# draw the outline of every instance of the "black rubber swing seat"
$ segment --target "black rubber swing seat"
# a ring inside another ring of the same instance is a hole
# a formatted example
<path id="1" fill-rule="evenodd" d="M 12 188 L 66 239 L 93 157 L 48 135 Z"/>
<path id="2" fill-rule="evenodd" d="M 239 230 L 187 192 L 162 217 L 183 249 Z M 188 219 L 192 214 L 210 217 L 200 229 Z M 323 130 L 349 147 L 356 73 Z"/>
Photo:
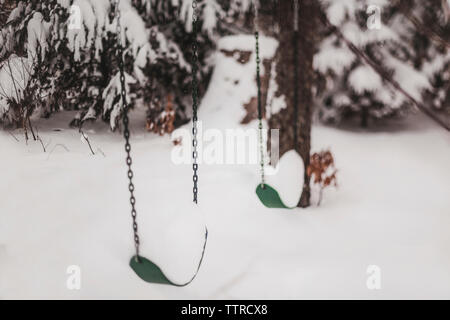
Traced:
<path id="1" fill-rule="evenodd" d="M 273 208 L 292 209 L 296 207 L 290 207 L 285 205 L 281 199 L 278 192 L 272 187 L 267 184 L 262 185 L 260 183 L 256 189 L 256 193 L 260 200 L 263 204 L 265 206 L 268 208 Z"/>
<path id="2" fill-rule="evenodd" d="M 141 279 L 149 283 L 161 284 L 170 285 L 178 287 L 182 287 L 186 286 L 192 282 L 196 277 L 198 273 L 202 263 L 206 247 L 208 235 L 208 231 L 209 230 L 205 229 L 205 239 L 201 256 L 198 266 L 192 278 L 187 282 L 182 284 L 178 284 L 171 281 L 167 277 L 160 268 L 156 264 L 144 257 L 140 256 L 133 256 L 130 261 L 129 265 Z"/>

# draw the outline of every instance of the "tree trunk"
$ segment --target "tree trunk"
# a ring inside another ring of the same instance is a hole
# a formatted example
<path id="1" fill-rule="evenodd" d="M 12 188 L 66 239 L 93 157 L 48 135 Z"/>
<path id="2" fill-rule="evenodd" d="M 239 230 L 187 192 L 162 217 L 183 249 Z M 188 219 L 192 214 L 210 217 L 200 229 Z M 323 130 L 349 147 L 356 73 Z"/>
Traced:
<path id="1" fill-rule="evenodd" d="M 361 127 L 364 128 L 364 129 L 368 127 L 368 116 L 369 116 L 368 112 L 368 108 L 365 106 L 363 106 L 361 112 Z"/>
<path id="2" fill-rule="evenodd" d="M 294 0 L 284 1 L 278 0 L 277 5 L 278 21 L 280 29 L 280 33 L 278 37 L 279 45 L 276 57 L 276 80 L 278 87 L 277 96 L 283 96 L 287 107 L 272 115 L 269 121 L 270 128 L 280 128 L 280 157 L 289 150 L 295 148 L 303 160 L 305 169 L 303 191 L 297 207 L 308 207 L 310 203 L 310 181 L 307 171 L 310 160 L 311 138 L 312 105 L 313 101 L 312 87 L 314 76 L 312 64 L 317 36 L 317 19 L 320 8 L 317 0 L 299 0 L 298 20 L 299 32 L 294 33 Z M 295 78 L 294 63 L 298 63 L 298 87 L 296 98 L 294 92 L 294 82 Z M 297 41 L 298 49 L 298 54 L 294 56 L 294 41 Z M 298 98 L 298 113 L 294 109 L 294 101 Z M 294 124 L 297 116 L 298 126 Z"/>

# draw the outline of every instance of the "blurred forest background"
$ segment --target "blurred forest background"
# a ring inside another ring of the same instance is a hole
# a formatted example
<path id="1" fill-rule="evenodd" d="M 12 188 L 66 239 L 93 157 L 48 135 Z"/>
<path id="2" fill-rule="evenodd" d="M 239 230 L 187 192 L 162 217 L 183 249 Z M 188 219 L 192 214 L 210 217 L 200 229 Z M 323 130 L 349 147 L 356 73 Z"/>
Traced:
<path id="1" fill-rule="evenodd" d="M 337 126 L 374 127 L 391 118 L 403 118 L 412 113 L 422 112 L 440 126 L 450 130 L 450 0 L 418 0 L 300 0 L 286 1 L 264 0 L 198 0 L 199 31 L 195 36 L 199 47 L 198 75 L 201 95 L 206 93 L 214 66 L 218 43 L 224 36 L 259 33 L 279 41 L 276 53 L 262 60 L 262 91 L 263 113 L 270 128 L 280 128 L 280 155 L 294 148 L 302 157 L 306 169 L 311 165 L 311 125 L 314 119 Z M 26 139 L 37 139 L 33 124 L 35 118 L 47 118 L 63 110 L 77 111 L 69 126 L 81 129 L 86 122 L 101 119 L 114 131 L 119 128 L 123 109 L 120 97 L 116 34 L 115 2 L 108 0 L 0 0 L 0 123 L 7 128 L 22 128 Z M 131 108 L 145 108 L 147 130 L 163 136 L 191 119 L 192 30 L 193 0 L 122 0 L 120 3 L 125 49 L 126 89 Z M 253 58 L 254 44 L 245 48 L 238 45 L 221 50 L 226 56 L 236 56 L 243 65 Z M 246 124 L 257 118 L 257 94 L 242 105 L 246 113 L 240 122 Z M 305 173 L 305 187 L 300 204 L 309 205 L 309 176 Z M 299 32 L 294 32 L 295 18 L 293 9 L 297 10 Z M 296 75 L 294 65 L 300 71 Z"/>
<path id="2" fill-rule="evenodd" d="M 302 88 L 312 88 L 314 109 L 322 122 L 337 123 L 356 116 L 361 127 L 383 119 L 405 116 L 417 107 L 412 98 L 447 126 L 450 113 L 450 59 L 449 55 L 450 17 L 449 0 L 416 1 L 412 0 L 385 1 L 381 0 L 318 1 L 300 0 L 300 79 Z M 114 4 L 108 0 L 21 0 L 1 0 L 0 16 L 0 118 L 3 125 L 32 129 L 30 117 L 48 117 L 61 110 L 79 110 L 71 125 L 80 126 L 86 121 L 100 119 L 108 123 L 113 131 L 118 127 L 121 110 L 117 88 L 116 35 L 114 25 Z M 126 60 L 128 91 L 132 105 L 144 106 L 147 110 L 147 129 L 164 135 L 190 119 L 191 23 L 192 9 L 190 0 L 122 0 L 121 5 L 124 12 L 123 24 L 126 31 Z M 260 12 L 259 27 L 264 34 L 280 39 L 282 43 L 274 60 L 262 62 L 272 71 L 263 88 L 266 99 L 269 79 L 274 78 L 279 86 L 273 90 L 277 97 L 284 95 L 287 106 L 292 104 L 292 75 L 288 68 L 292 61 L 292 1 L 209 0 L 199 2 L 201 32 L 198 36 L 202 93 L 206 89 L 214 63 L 213 54 L 218 39 L 225 35 L 254 32 L 254 4 Z M 371 60 L 377 68 L 373 68 L 350 47 L 346 41 Z M 273 114 L 273 124 L 284 121 L 282 117 Z M 392 80 L 400 84 L 402 91 L 392 86 Z M 245 122 L 256 116 L 250 112 Z M 314 55 L 314 62 L 308 61 Z"/>

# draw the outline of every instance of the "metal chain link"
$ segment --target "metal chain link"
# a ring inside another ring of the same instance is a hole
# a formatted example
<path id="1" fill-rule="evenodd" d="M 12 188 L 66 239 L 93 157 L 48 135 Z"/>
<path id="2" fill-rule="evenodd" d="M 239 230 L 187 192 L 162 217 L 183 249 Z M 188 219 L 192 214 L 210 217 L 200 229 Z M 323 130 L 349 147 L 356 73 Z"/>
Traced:
<path id="1" fill-rule="evenodd" d="M 124 51 L 122 41 L 121 14 L 119 8 L 120 0 L 115 0 L 115 17 L 117 21 L 116 31 L 117 41 L 117 55 L 119 68 L 121 89 L 121 96 L 123 108 L 123 113 L 122 117 L 124 129 L 123 131 L 123 135 L 125 139 L 126 163 L 128 168 L 127 174 L 129 182 L 128 188 L 130 193 L 130 199 L 132 223 L 136 253 L 135 260 L 139 261 L 139 248 L 140 242 L 138 232 L 136 201 L 134 194 L 135 189 L 133 181 L 133 177 L 131 151 L 129 121 L 128 113 L 129 107 L 126 97 L 126 89 L 124 65 L 123 52 Z"/>
<path id="2" fill-rule="evenodd" d="M 197 5 L 198 5 L 196 0 L 193 0 L 192 3 L 193 14 L 192 19 L 193 36 L 192 49 L 192 93 L 193 105 L 192 128 L 192 145 L 193 149 L 192 153 L 193 161 L 193 202 L 198 203 L 198 141 L 197 137 L 198 129 L 198 120 L 197 111 L 199 102 L 198 95 L 198 83 L 197 79 L 198 65 L 198 54 L 197 31 L 198 25 Z"/>
<path id="3" fill-rule="evenodd" d="M 298 90 L 299 78 L 298 53 L 298 35 L 299 27 L 298 29 L 299 0 L 294 0 L 294 15 L 293 22 L 294 26 L 293 41 L 293 49 L 294 53 L 293 56 L 294 62 L 293 60 L 294 68 L 294 98 L 293 96 L 294 102 L 294 121 L 293 125 L 294 135 L 293 139 L 294 143 L 294 150 L 297 151 L 298 145 L 299 113 L 298 107 L 299 101 L 299 94 Z"/>
<path id="4" fill-rule="evenodd" d="M 260 165 L 261 183 L 261 187 L 264 188 L 265 186 L 265 181 L 264 158 L 263 124 L 262 117 L 263 119 L 262 101 L 261 88 L 260 67 L 259 44 L 258 18 L 258 10 L 254 1 L 255 19 L 254 18 L 255 37 L 255 41 L 256 45 L 255 49 L 256 59 L 256 76 L 257 88 L 258 110 L 258 127 L 259 135 L 260 157 Z"/>

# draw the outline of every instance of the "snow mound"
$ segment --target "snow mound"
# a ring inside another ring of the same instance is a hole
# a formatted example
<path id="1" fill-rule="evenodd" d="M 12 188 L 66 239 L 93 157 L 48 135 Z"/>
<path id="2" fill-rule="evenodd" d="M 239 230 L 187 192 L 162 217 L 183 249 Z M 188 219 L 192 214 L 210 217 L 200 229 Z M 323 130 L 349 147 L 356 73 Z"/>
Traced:
<path id="1" fill-rule="evenodd" d="M 205 238 L 205 229 L 206 225 L 205 216 L 201 205 L 193 203 L 191 194 L 186 190 L 180 191 L 175 201 L 164 196 L 152 197 L 153 206 L 149 210 L 151 214 L 142 214 L 139 218 L 139 222 L 141 245 L 141 250 L 140 254 L 154 262 L 160 267 L 169 279 L 177 283 L 182 283 L 188 281 L 192 277 L 196 270 L 201 256 Z M 153 208 L 161 208 L 155 211 Z"/>
<path id="2" fill-rule="evenodd" d="M 304 176 L 304 164 L 299 154 L 294 150 L 290 150 L 283 155 L 275 168 L 270 166 L 266 168 L 266 179 L 267 183 L 277 190 L 284 204 L 290 207 L 296 206 L 300 198 L 303 186 Z"/>

